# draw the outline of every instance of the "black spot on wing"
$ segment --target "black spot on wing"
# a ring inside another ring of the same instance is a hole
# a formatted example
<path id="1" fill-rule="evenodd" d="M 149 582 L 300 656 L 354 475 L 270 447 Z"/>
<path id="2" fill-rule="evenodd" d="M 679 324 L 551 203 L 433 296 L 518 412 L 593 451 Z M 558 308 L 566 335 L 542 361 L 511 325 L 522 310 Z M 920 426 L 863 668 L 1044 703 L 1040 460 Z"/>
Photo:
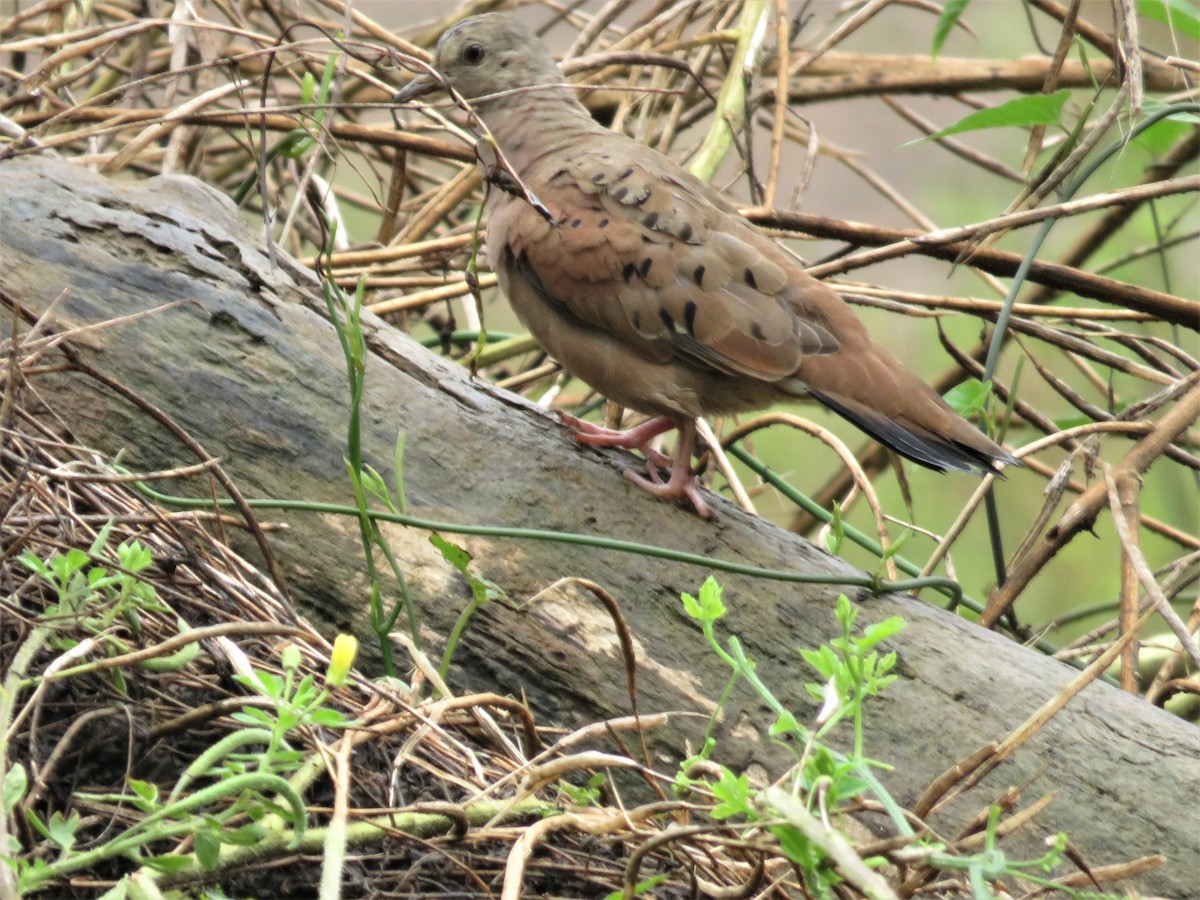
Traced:
<path id="1" fill-rule="evenodd" d="M 628 284 L 632 278 L 638 271 L 636 266 L 632 263 L 627 263 L 623 268 L 622 273 L 622 279 Z"/>
<path id="2" fill-rule="evenodd" d="M 643 279 L 646 277 L 651 267 L 653 262 L 652 258 L 648 257 L 642 261 L 639 271 L 639 273 Z"/>
<path id="3" fill-rule="evenodd" d="M 744 283 L 753 289 L 757 289 L 757 283 L 753 272 L 751 268 L 747 267 L 744 271 Z"/>
<path id="4" fill-rule="evenodd" d="M 701 286 L 703 277 L 705 272 L 705 265 L 698 265 L 693 274 L 693 280 L 697 286 Z"/>
<path id="5" fill-rule="evenodd" d="M 689 334 L 694 337 L 695 335 L 695 320 L 698 307 L 696 301 L 689 301 L 685 304 L 684 311 L 685 325 Z"/>

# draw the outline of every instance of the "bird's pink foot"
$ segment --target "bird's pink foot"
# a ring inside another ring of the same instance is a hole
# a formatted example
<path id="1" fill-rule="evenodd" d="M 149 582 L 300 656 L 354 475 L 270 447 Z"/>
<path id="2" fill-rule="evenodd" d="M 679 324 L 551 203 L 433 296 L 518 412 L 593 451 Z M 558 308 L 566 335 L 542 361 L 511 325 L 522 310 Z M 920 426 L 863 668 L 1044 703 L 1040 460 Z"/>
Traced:
<path id="1" fill-rule="evenodd" d="M 686 465 L 681 469 L 672 468 L 672 474 L 669 480 L 663 482 L 656 468 L 648 464 L 649 477 L 644 476 L 631 469 L 624 470 L 623 474 L 630 481 L 662 499 L 673 501 L 686 498 L 691 504 L 699 516 L 705 519 L 712 519 L 713 512 L 701 494 L 699 482 Z"/>
<path id="2" fill-rule="evenodd" d="M 714 515 L 701 494 L 699 483 L 691 473 L 690 464 L 696 436 L 695 422 L 689 421 L 681 423 L 664 417 L 654 418 L 631 429 L 617 430 L 597 425 L 560 412 L 562 421 L 573 429 L 575 441 L 586 445 L 638 450 L 647 457 L 647 476 L 630 469 L 623 472 L 627 479 L 660 498 L 671 501 L 687 499 L 702 518 L 709 519 Z M 654 438 L 674 428 L 680 429 L 674 457 L 669 457 L 650 447 L 649 442 Z M 665 482 L 659 472 L 660 468 L 670 470 L 670 476 Z"/>
<path id="3" fill-rule="evenodd" d="M 671 458 L 649 446 L 650 441 L 656 437 L 679 426 L 678 422 L 662 417 L 652 419 L 633 428 L 621 430 L 613 429 L 591 423 L 560 411 L 558 414 L 561 420 L 573 430 L 573 437 L 579 443 L 595 446 L 634 450 L 642 452 L 653 465 L 670 468 L 672 464 Z"/>

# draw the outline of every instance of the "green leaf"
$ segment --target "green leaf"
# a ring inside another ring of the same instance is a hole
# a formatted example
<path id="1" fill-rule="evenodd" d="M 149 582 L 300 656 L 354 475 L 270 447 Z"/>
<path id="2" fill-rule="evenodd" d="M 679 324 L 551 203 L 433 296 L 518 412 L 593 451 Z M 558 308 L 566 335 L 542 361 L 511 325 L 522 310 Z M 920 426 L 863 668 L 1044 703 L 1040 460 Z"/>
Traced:
<path id="1" fill-rule="evenodd" d="M 8 816 L 24 796 L 28 785 L 28 777 L 25 769 L 21 763 L 15 763 L 5 772 L 2 790 L 2 806 L 4 815 Z"/>
<path id="2" fill-rule="evenodd" d="M 826 680 L 830 679 L 841 670 L 841 662 L 829 645 L 823 645 L 815 650 L 804 649 L 800 651 L 802 658 Z"/>
<path id="3" fill-rule="evenodd" d="M 69 851 L 75 843 L 75 836 L 81 824 L 81 818 L 77 811 L 73 811 L 65 818 L 60 811 L 56 811 L 52 814 L 46 829 L 46 837 L 62 849 Z"/>
<path id="4" fill-rule="evenodd" d="M 844 634 L 849 634 L 858 615 L 858 609 L 853 606 L 845 594 L 840 594 L 836 603 L 835 612 L 835 618 L 842 627 Z"/>
<path id="5" fill-rule="evenodd" d="M 252 846 L 262 841 L 266 835 L 266 830 L 257 823 L 251 822 L 235 830 L 222 832 L 221 839 L 223 843 L 239 846 Z"/>
<path id="6" fill-rule="evenodd" d="M 495 598 L 504 596 L 503 589 L 498 585 L 480 577 L 469 571 L 468 567 L 473 558 L 469 552 L 438 534 L 432 532 L 429 537 L 430 542 L 439 550 L 445 560 L 457 570 L 467 581 L 476 603 L 481 604 Z"/>
<path id="7" fill-rule="evenodd" d="M 369 465 L 364 465 L 360 476 L 364 492 L 378 499 L 392 512 L 397 512 L 388 493 L 387 485 L 382 476 L 378 471 Z"/>
<path id="8" fill-rule="evenodd" d="M 101 557 L 109 537 L 114 524 L 114 520 L 110 518 L 101 529 L 96 538 L 91 545 L 85 558 L 89 556 L 97 558 Z"/>
<path id="9" fill-rule="evenodd" d="M 891 617 L 880 622 L 869 625 L 865 628 L 858 644 L 865 649 L 872 647 L 896 634 L 904 628 L 906 624 L 902 617 Z"/>
<path id="10" fill-rule="evenodd" d="M 283 649 L 281 653 L 281 665 L 286 670 L 298 670 L 302 662 L 302 655 L 299 649 L 295 644 L 289 643 Z"/>
<path id="11" fill-rule="evenodd" d="M 310 712 L 307 718 L 311 724 L 326 727 L 347 727 L 353 720 L 349 719 L 337 710 L 321 707 Z"/>
<path id="12" fill-rule="evenodd" d="M 169 873 L 187 868 L 191 865 L 191 861 L 190 857 L 181 855 L 163 855 L 165 856 L 150 857 L 143 860 L 144 864 L 158 872 L 165 873 Z"/>
<path id="13" fill-rule="evenodd" d="M 156 806 L 159 796 L 158 786 L 153 783 L 137 779 L 131 779 L 128 784 L 129 788 L 138 799 L 134 803 L 144 811 L 150 811 Z"/>
<path id="14" fill-rule="evenodd" d="M 285 683 L 284 678 L 263 670 L 254 670 L 253 676 L 245 678 L 244 682 L 251 688 L 263 691 L 266 695 L 278 701 L 283 698 Z M 234 676 L 239 680 L 244 676 Z"/>
<path id="15" fill-rule="evenodd" d="M 465 576 L 467 572 L 467 566 L 473 558 L 470 552 L 435 533 L 430 535 L 429 540 L 436 547 L 447 562 Z"/>
<path id="16" fill-rule="evenodd" d="M 1136 9 L 1139 16 L 1157 21 L 1168 25 L 1174 30 L 1193 40 L 1200 40 L 1200 11 L 1193 0 L 1138 0 Z"/>
<path id="17" fill-rule="evenodd" d="M 260 709 L 252 707 L 246 707 L 242 711 L 231 714 L 231 718 L 242 724 L 253 726 L 262 726 L 273 727 L 276 721 L 275 717 Z"/>
<path id="18" fill-rule="evenodd" d="M 939 54 L 946 39 L 959 20 L 971 0 L 946 0 L 935 27 L 931 49 L 931 56 L 936 58 Z"/>
<path id="19" fill-rule="evenodd" d="M 943 399 L 961 416 L 969 419 L 984 409 L 991 394 L 992 386 L 991 381 L 982 381 L 976 378 L 970 378 L 954 387 L 944 395 Z"/>
<path id="20" fill-rule="evenodd" d="M 681 595 L 685 610 L 689 616 L 702 622 L 711 623 L 716 621 L 726 615 L 727 610 L 722 601 L 722 586 L 710 575 L 702 585 L 697 598 L 685 593 Z"/>
<path id="21" fill-rule="evenodd" d="M 125 900 L 128 896 L 128 876 L 125 876 L 112 887 L 100 896 L 97 900 Z"/>
<path id="22" fill-rule="evenodd" d="M 843 546 L 845 535 L 844 524 L 840 502 L 834 501 L 832 505 L 831 518 L 828 524 L 822 530 L 822 540 L 825 550 L 832 555 L 837 556 Z"/>
<path id="23" fill-rule="evenodd" d="M 197 860 L 202 868 L 207 871 L 215 869 L 219 860 L 221 848 L 221 841 L 216 835 L 208 831 L 197 831 L 195 835 L 195 852 Z"/>
<path id="24" fill-rule="evenodd" d="M 1001 127 L 1024 127 L 1056 124 L 1060 121 L 1063 108 L 1071 93 L 1070 89 L 1064 89 L 1048 95 L 1042 94 L 1018 97 L 996 106 L 976 111 L 962 118 L 958 122 L 931 135 L 906 143 L 905 147 L 959 133 Z"/>
<path id="25" fill-rule="evenodd" d="M 667 879 L 667 873 L 661 873 L 643 880 L 633 887 L 632 896 L 641 896 L 654 888 Z M 625 895 L 624 890 L 619 890 L 613 892 L 606 896 L 605 900 L 621 900 Z"/>
<path id="26" fill-rule="evenodd" d="M 120 566 L 129 572 L 134 573 L 139 572 L 149 567 L 153 561 L 152 551 L 136 540 L 127 543 L 123 543 L 118 547 L 117 554 Z"/>
<path id="27" fill-rule="evenodd" d="M 774 723 L 770 726 L 769 735 L 773 737 L 788 734 L 793 734 L 800 733 L 802 729 L 799 723 L 791 712 L 785 710 L 778 717 Z"/>
<path id="28" fill-rule="evenodd" d="M 31 571 L 47 580 L 52 579 L 52 572 L 43 560 L 31 551 L 27 550 L 18 556 L 18 560 Z"/>
<path id="29" fill-rule="evenodd" d="M 712 818 L 721 819 L 751 812 L 752 808 L 750 799 L 751 791 L 747 774 L 736 775 L 730 770 L 723 767 L 720 779 L 711 785 L 711 792 L 720 802 L 711 810 Z"/>
<path id="30" fill-rule="evenodd" d="M 1135 144 L 1153 154 L 1162 155 L 1191 132 L 1194 126 L 1200 124 L 1200 115 L 1182 110 L 1176 110 L 1140 133 L 1134 140 Z M 1144 113 L 1148 116 L 1158 113 L 1172 105 L 1148 97 L 1144 103 Z"/>

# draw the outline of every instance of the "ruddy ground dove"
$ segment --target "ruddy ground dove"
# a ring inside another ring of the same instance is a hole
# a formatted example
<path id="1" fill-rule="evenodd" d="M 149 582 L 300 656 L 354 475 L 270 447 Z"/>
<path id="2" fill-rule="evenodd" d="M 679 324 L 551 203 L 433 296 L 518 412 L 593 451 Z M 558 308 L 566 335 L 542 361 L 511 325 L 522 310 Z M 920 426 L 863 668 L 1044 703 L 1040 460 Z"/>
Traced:
<path id="1" fill-rule="evenodd" d="M 698 417 L 759 409 L 785 399 L 813 397 L 906 458 L 936 470 L 994 471 L 994 463 L 1016 463 L 1012 456 L 952 410 L 941 397 L 868 336 L 863 325 L 834 289 L 810 276 L 781 246 L 748 223 L 722 194 L 658 152 L 592 120 L 544 45 L 516 19 L 500 13 L 459 21 L 441 36 L 432 66 L 484 121 L 517 181 L 488 193 L 486 242 L 488 260 L 514 310 L 539 344 L 572 374 L 618 404 L 655 417 L 631 430 L 615 431 L 570 418 L 579 442 L 647 451 L 649 478 L 628 470 L 625 476 L 663 498 L 688 498 L 702 516 L 711 514 L 690 471 Z M 668 479 L 658 476 L 666 458 L 647 449 L 649 440 L 673 428 L 680 429 Z M 435 89 L 441 81 L 426 74 L 415 79 L 395 96 L 400 104 Z"/>

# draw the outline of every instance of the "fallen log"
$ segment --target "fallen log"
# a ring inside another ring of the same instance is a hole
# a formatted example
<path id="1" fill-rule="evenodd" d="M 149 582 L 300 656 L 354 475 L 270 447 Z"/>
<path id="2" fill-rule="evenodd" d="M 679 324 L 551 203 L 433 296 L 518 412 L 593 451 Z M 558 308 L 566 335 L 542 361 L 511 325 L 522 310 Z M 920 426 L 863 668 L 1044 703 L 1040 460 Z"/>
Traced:
<path id="1" fill-rule="evenodd" d="M 81 360 L 170 417 L 220 463 L 246 496 L 351 503 L 343 459 L 348 405 L 344 359 L 312 274 L 280 253 L 276 265 L 229 201 L 188 177 L 160 177 L 137 183 L 114 183 L 48 154 L 0 160 L 4 301 L 65 331 L 171 306 L 126 322 L 79 332 L 70 339 Z M 479 382 L 380 321 L 366 317 L 369 363 L 362 420 L 364 457 L 389 478 L 396 433 L 406 435 L 404 478 L 411 511 L 427 519 L 618 536 L 755 566 L 829 576 L 859 574 L 798 537 L 718 501 L 715 523 L 647 496 L 618 475 L 628 458 L 575 446 L 554 419 L 522 399 Z M 524 695 L 541 722 L 570 726 L 631 712 L 615 620 L 593 595 L 570 583 L 545 591 L 568 576 L 593 581 L 615 597 L 635 643 L 639 711 L 691 711 L 648 737 L 663 761 L 699 744 L 705 718 L 729 676 L 680 607 L 679 593 L 695 593 L 708 571 L 695 565 L 551 542 L 475 536 L 457 539 L 473 553 L 478 572 L 527 605 L 492 603 L 480 610 L 455 658 L 455 685 Z M 1200 845 L 1200 731 L 1106 684 L 1091 684 L 983 783 L 939 815 L 947 830 L 973 815 L 1004 788 L 1032 781 L 1026 801 L 1056 790 L 1056 800 L 1016 837 L 1012 852 L 1037 855 L 1044 835 L 1064 830 L 1086 860 L 1107 863 L 1162 852 L 1169 862 L 1136 880 L 1139 890 L 1175 897 L 1194 896 Z M 897 766 L 887 784 L 908 805 L 936 776 L 989 741 L 1002 739 L 1078 673 L 909 595 L 888 595 L 864 600 L 865 621 L 900 615 L 909 623 L 897 641 L 900 679 L 868 711 L 867 743 L 872 755 Z M 729 619 L 764 681 L 802 718 L 813 710 L 802 684 L 810 678 L 796 651 L 833 637 L 836 586 L 793 584 L 722 573 Z M 259 517 L 288 524 L 269 541 L 298 608 L 327 631 L 351 629 L 366 641 L 367 596 L 356 520 L 274 510 Z M 72 437 L 110 453 L 125 449 L 125 465 L 141 471 L 196 462 L 195 454 L 130 399 L 78 371 L 36 375 L 32 384 Z M 426 647 L 436 656 L 469 595 L 468 587 L 431 546 L 424 529 L 384 526 L 417 603 Z M 736 691 L 725 706 L 718 746 L 724 764 L 775 776 L 792 760 L 764 734 L 769 721 L 750 692 Z"/>

